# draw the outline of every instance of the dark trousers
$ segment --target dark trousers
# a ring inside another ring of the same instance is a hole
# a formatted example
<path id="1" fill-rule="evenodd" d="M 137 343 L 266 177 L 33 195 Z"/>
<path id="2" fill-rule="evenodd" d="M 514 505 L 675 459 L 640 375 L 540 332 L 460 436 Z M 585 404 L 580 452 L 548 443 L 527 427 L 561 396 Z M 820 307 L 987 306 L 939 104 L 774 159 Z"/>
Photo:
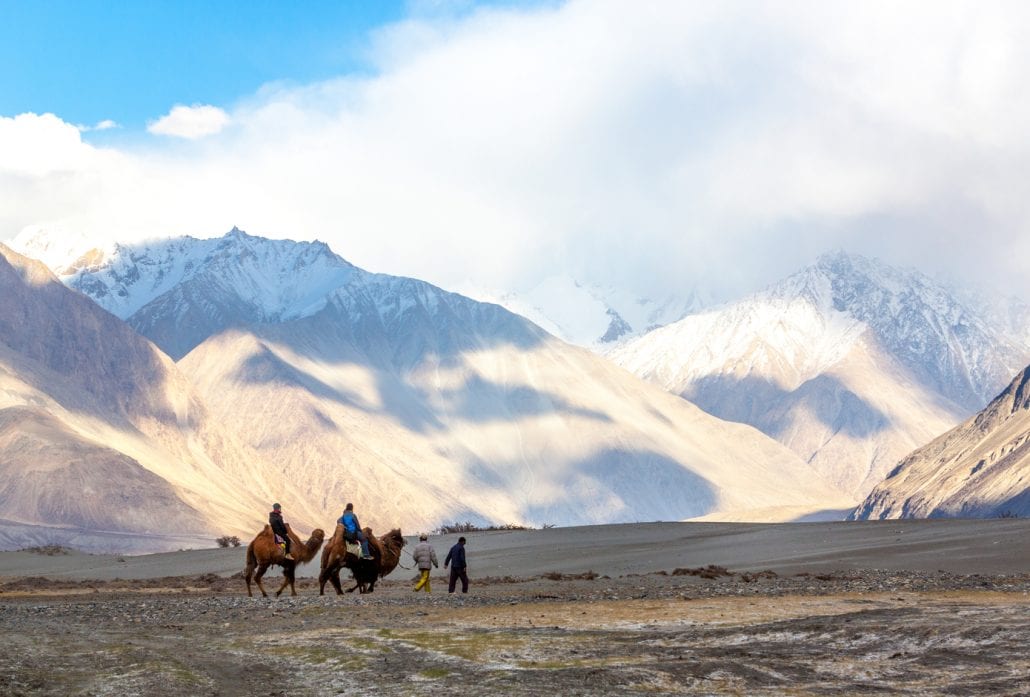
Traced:
<path id="1" fill-rule="evenodd" d="M 352 543 L 356 541 L 360 543 L 362 555 L 366 557 L 370 556 L 367 538 L 361 529 L 354 533 L 349 533 L 345 532 L 344 536 L 346 540 Z"/>
<path id="2" fill-rule="evenodd" d="M 282 528 L 281 531 L 273 529 L 273 532 L 278 535 L 282 539 L 285 544 L 285 554 L 289 554 L 291 547 L 291 540 L 285 528 Z"/>
<path id="3" fill-rule="evenodd" d="M 448 592 L 453 594 L 458 579 L 461 579 L 462 583 L 462 593 L 467 593 L 468 591 L 469 581 L 466 572 L 466 567 L 459 568 L 451 567 Z"/>

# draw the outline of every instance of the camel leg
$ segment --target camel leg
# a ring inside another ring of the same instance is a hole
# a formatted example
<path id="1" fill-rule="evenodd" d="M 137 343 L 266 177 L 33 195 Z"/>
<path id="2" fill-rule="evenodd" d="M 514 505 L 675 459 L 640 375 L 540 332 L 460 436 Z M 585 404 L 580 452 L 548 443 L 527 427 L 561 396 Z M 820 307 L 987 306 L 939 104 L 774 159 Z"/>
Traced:
<path id="1" fill-rule="evenodd" d="M 283 576 L 284 578 L 282 584 L 276 592 L 276 597 L 279 597 L 283 590 L 289 585 L 291 589 L 291 595 L 296 596 L 296 592 L 294 586 L 295 570 L 293 567 L 283 566 Z"/>
<path id="2" fill-rule="evenodd" d="M 258 587 L 261 592 L 263 597 L 268 597 L 261 580 L 270 565 L 266 563 L 261 563 L 258 568 L 255 577 L 255 581 Z"/>
<path id="3" fill-rule="evenodd" d="M 248 564 L 245 570 L 245 580 L 247 588 L 248 596 L 253 597 L 251 585 L 254 573 L 254 565 Z"/>
<path id="4" fill-rule="evenodd" d="M 339 568 L 333 565 L 323 569 L 319 575 L 320 595 L 324 595 L 324 588 L 327 581 L 331 583 L 338 595 L 342 593 L 339 577 Z"/>

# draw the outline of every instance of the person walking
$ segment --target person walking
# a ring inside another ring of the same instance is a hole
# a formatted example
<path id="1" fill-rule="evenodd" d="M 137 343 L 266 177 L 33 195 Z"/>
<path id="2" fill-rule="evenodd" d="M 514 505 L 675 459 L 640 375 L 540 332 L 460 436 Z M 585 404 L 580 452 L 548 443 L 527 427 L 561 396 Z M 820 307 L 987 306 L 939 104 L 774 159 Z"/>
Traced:
<path id="1" fill-rule="evenodd" d="M 426 593 L 431 593 L 430 578 L 430 571 L 432 567 L 438 567 L 437 557 L 433 548 L 427 541 L 428 537 L 426 533 L 422 533 L 419 537 L 420 542 L 415 547 L 412 553 L 412 556 L 416 563 L 421 575 L 413 590 L 417 592 L 424 587 Z"/>
<path id="2" fill-rule="evenodd" d="M 467 593 L 469 584 L 466 570 L 467 566 L 466 561 L 465 548 L 466 538 L 462 536 L 455 545 L 451 547 L 445 559 L 444 566 L 445 570 L 450 565 L 449 593 L 454 593 L 457 580 L 461 578 L 462 584 L 462 593 Z"/>
<path id="3" fill-rule="evenodd" d="M 290 550 L 291 542 L 284 520 L 281 509 L 280 503 L 273 503 L 272 510 L 269 514 L 269 523 L 274 533 L 282 539 L 285 544 L 285 558 L 288 560 L 294 560 Z"/>

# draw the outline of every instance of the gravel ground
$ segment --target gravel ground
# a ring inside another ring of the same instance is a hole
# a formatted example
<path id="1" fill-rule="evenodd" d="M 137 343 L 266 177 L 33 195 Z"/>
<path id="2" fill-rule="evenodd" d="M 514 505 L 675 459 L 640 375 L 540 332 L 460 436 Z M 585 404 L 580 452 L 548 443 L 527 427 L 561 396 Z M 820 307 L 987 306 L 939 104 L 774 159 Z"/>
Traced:
<path id="1" fill-rule="evenodd" d="M 716 566 L 612 577 L 553 573 L 527 578 L 474 578 L 469 595 L 447 594 L 444 578 L 433 578 L 434 594 L 411 593 L 407 570 L 398 571 L 369 595 L 319 596 L 313 580 L 301 580 L 298 597 L 247 598 L 242 579 L 211 574 L 132 581 L 78 581 L 17 578 L 0 582 L 0 620 L 7 650 L 0 654 L 0 687 L 8 695 L 419 695 L 441 692 L 484 695 L 710 694 L 757 695 L 903 694 L 923 695 L 1030 694 L 1030 575 L 995 575 L 859 570 L 836 573 L 779 575 L 773 572 L 732 572 Z"/>

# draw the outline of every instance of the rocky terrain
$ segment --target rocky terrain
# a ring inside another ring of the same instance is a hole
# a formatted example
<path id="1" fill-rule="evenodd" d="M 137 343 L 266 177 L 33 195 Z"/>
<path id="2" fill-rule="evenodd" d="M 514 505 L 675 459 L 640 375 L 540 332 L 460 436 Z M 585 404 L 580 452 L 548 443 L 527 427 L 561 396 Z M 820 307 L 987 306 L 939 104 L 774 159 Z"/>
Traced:
<path id="1" fill-rule="evenodd" d="M 1030 687 L 1030 659 L 1024 650 L 1030 634 L 1030 577 L 870 571 L 814 575 L 738 574 L 716 567 L 612 578 L 593 575 L 474 579 L 470 594 L 447 595 L 444 578 L 434 579 L 434 594 L 414 594 L 403 580 L 386 581 L 373 595 L 318 596 L 313 580 L 303 581 L 297 598 L 246 598 L 240 580 L 201 576 L 146 582 L 64 582 L 51 585 L 34 579 L 4 585 L 0 610 L 8 647 L 0 656 L 0 685 L 6 694 L 93 695 L 408 695 L 455 691 L 485 695 L 524 694 L 812 694 L 885 692 L 893 694 L 1025 694 Z"/>
<path id="2" fill-rule="evenodd" d="M 370 595 L 321 595 L 307 566 L 296 597 L 247 598 L 239 573 L 196 572 L 238 559 L 238 551 L 223 550 L 92 560 L 53 549 L 0 555 L 0 626 L 4 627 L 6 650 L 0 653 L 0 686 L 7 695 L 413 695 L 451 693 L 489 695 L 705 694 L 762 695 L 896 694 L 1015 695 L 1030 691 L 1030 574 L 1027 570 L 1026 520 L 995 520 L 747 526 L 662 524 L 470 535 L 471 592 L 449 595 L 441 572 L 434 573 L 432 594 L 412 593 L 410 557 Z M 670 566 L 669 560 L 715 557 L 708 542 L 724 550 L 738 565 Z M 606 558 L 582 543 L 588 533 L 609 551 Z M 156 575 L 177 562 L 183 575 Z M 831 549 L 849 558 L 841 563 L 828 557 Z M 433 538 L 440 552 L 452 539 Z M 608 571 L 581 570 L 586 562 Z M 629 542 L 640 555 L 625 554 Z"/>

